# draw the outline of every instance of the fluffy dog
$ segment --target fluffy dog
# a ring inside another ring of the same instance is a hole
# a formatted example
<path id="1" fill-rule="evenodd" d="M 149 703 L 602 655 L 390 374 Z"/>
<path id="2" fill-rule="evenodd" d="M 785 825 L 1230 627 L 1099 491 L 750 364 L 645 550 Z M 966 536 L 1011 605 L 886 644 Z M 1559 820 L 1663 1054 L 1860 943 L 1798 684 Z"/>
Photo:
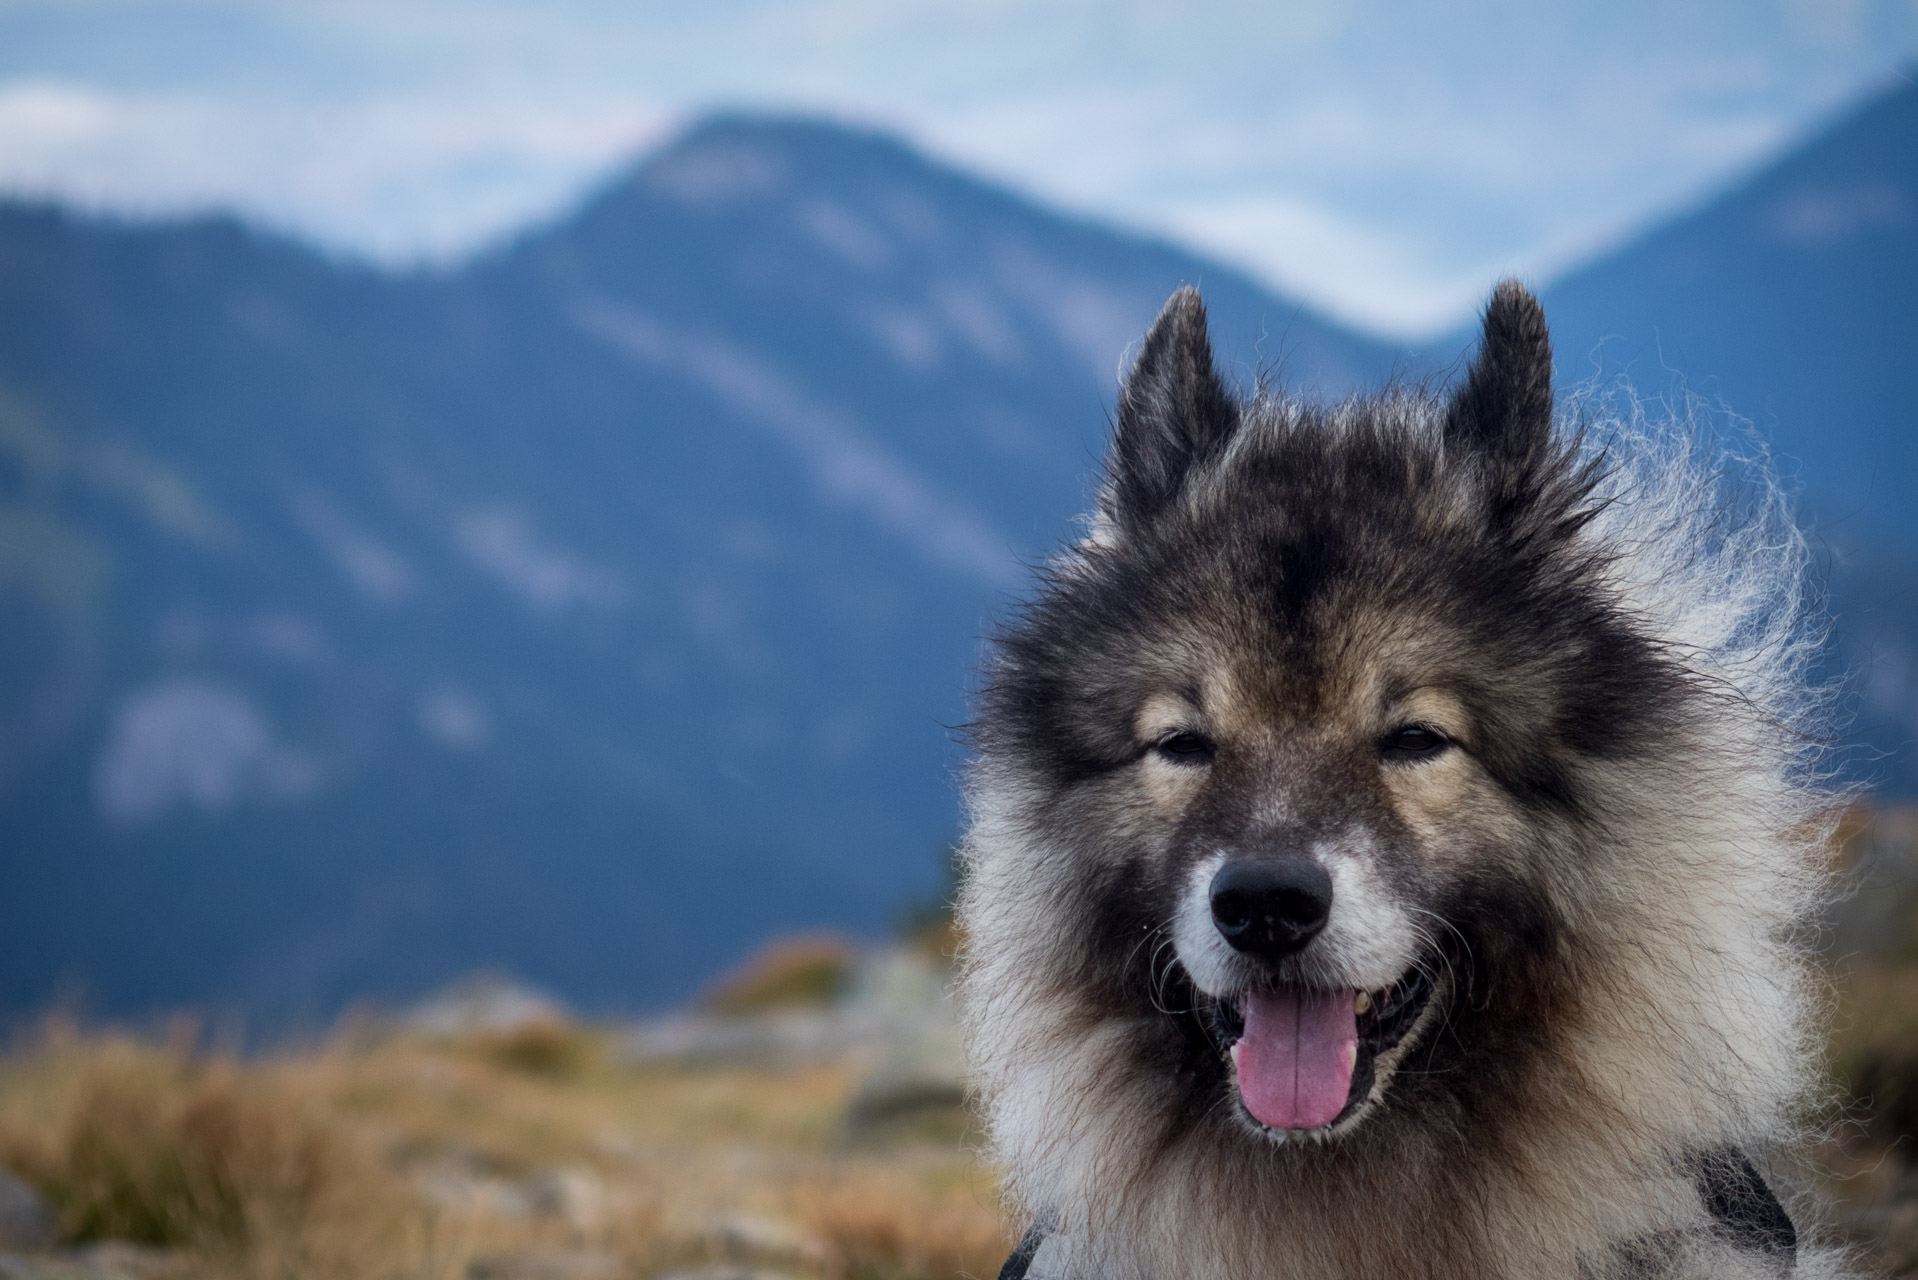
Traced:
<path id="1" fill-rule="evenodd" d="M 1548 327 L 1533 296 L 1509 282 L 1489 302 L 1479 354 L 1454 394 L 1399 388 L 1325 407 L 1235 392 L 1215 369 L 1199 294 L 1178 292 L 1145 339 L 1123 390 L 1105 481 L 1088 536 L 1049 567 L 1037 597 L 1000 636 L 983 675 L 969 788 L 962 995 L 976 1079 L 1011 1196 L 1034 1224 L 1006 1274 L 1093 1280 L 1837 1276 L 1844 1259 L 1801 1236 L 1772 1186 L 1797 1141 L 1820 1027 L 1802 929 L 1823 887 L 1818 868 L 1832 802 L 1817 773 L 1802 542 L 1768 482 L 1735 494 L 1687 437 L 1614 422 L 1555 431 Z"/>

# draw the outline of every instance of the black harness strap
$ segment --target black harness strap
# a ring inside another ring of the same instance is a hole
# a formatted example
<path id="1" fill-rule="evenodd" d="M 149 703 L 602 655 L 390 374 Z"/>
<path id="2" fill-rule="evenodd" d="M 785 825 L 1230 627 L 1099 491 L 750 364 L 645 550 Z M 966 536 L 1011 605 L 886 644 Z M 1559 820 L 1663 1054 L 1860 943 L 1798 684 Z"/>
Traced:
<path id="1" fill-rule="evenodd" d="M 1696 1182 L 1702 1202 L 1718 1226 L 1736 1245 L 1777 1256 L 1788 1263 L 1796 1260 L 1798 1237 L 1793 1221 L 1749 1157 L 1735 1148 L 1726 1147 L 1701 1157 L 1697 1163 Z"/>
<path id="2" fill-rule="evenodd" d="M 1046 1231 L 1036 1222 L 1028 1231 L 1000 1271 L 998 1280 L 1024 1280 L 1034 1257 L 1045 1237 Z"/>
<path id="3" fill-rule="evenodd" d="M 1796 1262 L 1797 1233 L 1790 1216 L 1747 1155 L 1731 1146 L 1697 1158 L 1694 1176 L 1700 1199 L 1715 1225 L 1735 1246 L 1771 1255 L 1788 1268 Z M 1043 1223 L 1035 1222 L 1002 1268 L 997 1280 L 1025 1280 L 1034 1257 L 1049 1233 Z M 1636 1259 L 1649 1275 L 1657 1271 L 1654 1256 L 1639 1257 L 1647 1241 L 1626 1250 L 1627 1259 Z"/>

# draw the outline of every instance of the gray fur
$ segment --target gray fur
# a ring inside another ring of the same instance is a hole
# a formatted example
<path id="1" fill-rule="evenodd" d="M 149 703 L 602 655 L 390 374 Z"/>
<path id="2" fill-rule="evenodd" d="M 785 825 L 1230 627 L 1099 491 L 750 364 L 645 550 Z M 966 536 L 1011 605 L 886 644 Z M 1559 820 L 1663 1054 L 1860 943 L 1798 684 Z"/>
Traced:
<path id="1" fill-rule="evenodd" d="M 1806 621 L 1803 544 L 1769 481 L 1728 506 L 1719 460 L 1683 429 L 1582 407 L 1583 430 L 1553 422 L 1549 337 L 1536 300 L 1510 282 L 1492 296 L 1479 358 L 1450 397 L 1400 389 L 1327 407 L 1231 393 L 1214 369 L 1197 292 L 1176 294 L 1146 340 L 1125 388 L 1092 536 L 1062 556 L 987 664 L 970 775 L 962 996 L 978 1089 L 1013 1205 L 1057 1224 L 1059 1280 L 1736 1277 L 1783 1274 L 1778 1257 L 1743 1245 L 1710 1215 L 1691 1171 L 1700 1153 L 1736 1149 L 1791 1185 L 1822 1026 L 1802 930 L 1824 889 L 1819 853 L 1836 807 L 1815 755 L 1824 703 L 1804 674 L 1817 637 Z M 1273 1133 L 1242 1110 L 1218 1016 L 1258 983 L 1407 991 L 1423 980 L 1434 993 L 1410 1032 L 1368 1063 L 1373 1082 L 1324 1130 Z M 1305 952 L 1264 966 L 1209 939 L 1198 895 L 1218 858 L 1283 847 L 1325 862 L 1336 884 L 1331 923 Z M 1801 1277 L 1850 1275 L 1796 1198 Z M 1433 724 L 1448 745 L 1428 757 L 1394 753 L 1404 723 Z M 1193 734 L 1212 754 L 1172 755 L 1164 743 Z"/>

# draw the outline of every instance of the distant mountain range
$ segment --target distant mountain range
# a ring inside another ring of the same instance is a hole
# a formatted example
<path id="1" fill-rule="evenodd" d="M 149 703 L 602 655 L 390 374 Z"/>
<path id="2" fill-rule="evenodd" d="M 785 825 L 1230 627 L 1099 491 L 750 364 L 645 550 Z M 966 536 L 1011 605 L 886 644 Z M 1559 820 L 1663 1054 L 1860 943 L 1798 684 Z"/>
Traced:
<path id="1" fill-rule="evenodd" d="M 48 207 L 0 206 L 0 670 L 1 1007 L 29 1008 L 74 985 L 116 1011 L 204 1000 L 272 1017 L 321 1016 L 360 993 L 407 993 L 471 967 L 507 967 L 590 1006 L 673 1000 L 770 931 L 828 924 L 877 931 L 914 895 L 934 895 L 958 821 L 953 735 L 984 629 L 1083 506 L 1121 359 L 1172 288 L 1199 280 L 1242 367 L 1282 358 L 1291 375 L 1334 392 L 1384 373 L 1395 356 L 1186 253 L 1049 213 L 875 137 L 810 122 L 733 118 L 700 126 L 606 189 L 575 215 L 449 272 L 393 275 L 344 264 L 221 219 L 158 226 L 108 223 Z"/>
<path id="2" fill-rule="evenodd" d="M 1463 336 L 1413 353 L 1348 332 L 1218 266 L 1165 245 L 1046 211 L 872 135 L 807 121 L 730 117 L 696 127 L 560 221 L 450 270 L 393 274 L 337 261 L 224 219 L 136 225 L 31 204 L 0 204 L 0 929 L 0 1010 L 24 1011 L 69 994 L 118 1013 L 197 1003 L 275 1025 L 322 1018 L 362 994 L 403 998 L 467 969 L 508 968 L 591 1008 L 645 1007 L 678 999 L 770 931 L 827 926 L 876 932 L 912 897 L 933 894 L 958 820 L 955 734 L 982 634 L 1084 507 L 1124 354 L 1176 285 L 1203 286 L 1223 353 L 1246 378 L 1273 367 L 1291 388 L 1326 395 L 1455 361 Z M 1757 418 L 1801 464 L 1818 519 L 1846 532 L 1845 586 L 1872 610 L 1846 637 L 1878 654 L 1918 653 L 1902 561 L 1918 544 L 1903 514 L 1914 465 L 1918 98 L 1910 90 L 1874 105 L 1741 191 L 1546 292 L 1568 373 L 1588 350 L 1631 361 L 1654 333 L 1663 362 Z M 1918 699 L 1882 659 L 1868 685 L 1880 738 Z M 1879 766 L 1895 790 L 1918 791 L 1908 756 Z M 1876 459 L 1881 505 L 1859 504 L 1860 470 Z"/>
<path id="3" fill-rule="evenodd" d="M 1803 519 L 1819 553 L 1838 626 L 1830 670 L 1847 678 L 1853 747 L 1846 755 L 1849 771 L 1893 797 L 1918 797 L 1918 513 L 1918 82 L 1909 81 L 1862 106 L 1726 194 L 1544 290 L 1562 375 L 1605 383 L 1623 373 L 1641 394 L 1674 398 L 1688 393 L 1745 419 L 1772 451 L 1780 472 L 1801 488 Z"/>

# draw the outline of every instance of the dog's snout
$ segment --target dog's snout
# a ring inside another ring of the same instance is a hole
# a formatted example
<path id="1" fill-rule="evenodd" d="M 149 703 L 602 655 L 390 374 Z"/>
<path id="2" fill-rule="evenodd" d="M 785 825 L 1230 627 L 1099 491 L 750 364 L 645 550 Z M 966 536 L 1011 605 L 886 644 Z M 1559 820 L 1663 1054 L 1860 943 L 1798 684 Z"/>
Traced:
<path id="1" fill-rule="evenodd" d="M 1212 914 L 1217 930 L 1234 949 L 1277 958 L 1299 951 L 1324 928 L 1331 910 L 1333 891 L 1330 873 L 1316 861 L 1299 855 L 1279 858 L 1229 860 L 1214 877 L 1209 889 Z"/>

